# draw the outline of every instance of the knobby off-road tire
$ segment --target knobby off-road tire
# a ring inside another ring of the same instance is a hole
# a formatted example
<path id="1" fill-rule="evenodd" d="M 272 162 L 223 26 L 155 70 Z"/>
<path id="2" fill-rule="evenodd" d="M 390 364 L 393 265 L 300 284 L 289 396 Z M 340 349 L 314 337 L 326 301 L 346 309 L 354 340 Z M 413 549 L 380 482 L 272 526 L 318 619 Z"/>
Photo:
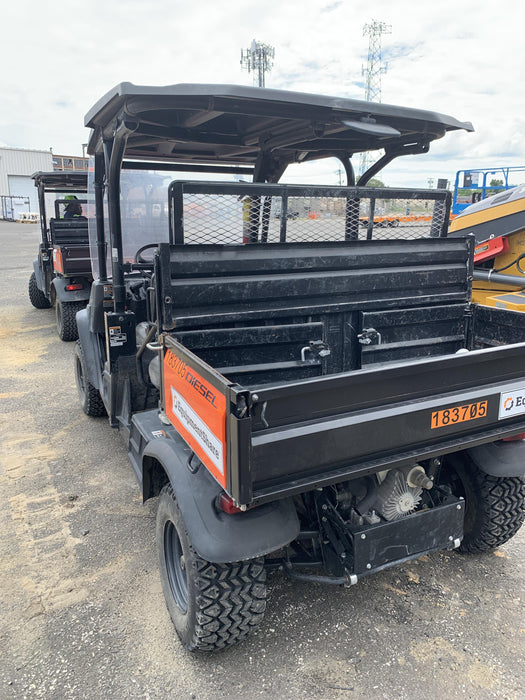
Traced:
<path id="1" fill-rule="evenodd" d="M 180 510 L 170 485 L 166 485 L 162 490 L 159 498 L 157 516 L 157 541 L 161 582 L 171 618 L 184 647 L 191 651 L 211 651 L 231 645 L 244 639 L 263 619 L 266 603 L 266 574 L 262 558 L 225 564 L 214 564 L 200 558 L 194 550 L 189 539 Z"/>
<path id="2" fill-rule="evenodd" d="M 85 359 L 80 341 L 77 341 L 75 348 L 75 378 L 80 401 L 83 410 L 86 415 L 93 417 L 99 417 L 107 414 L 101 397 L 99 391 L 89 382 Z"/>
<path id="3" fill-rule="evenodd" d="M 446 462 L 454 494 L 465 498 L 466 506 L 464 530 L 464 537 L 459 551 L 463 553 L 480 553 L 490 551 L 505 543 L 516 534 L 524 522 L 525 510 L 525 479 L 518 477 L 496 477 L 482 472 L 472 461 L 467 454 L 450 456 Z"/>
<path id="4" fill-rule="evenodd" d="M 56 317 L 57 331 L 60 339 L 67 342 L 77 340 L 78 338 L 78 332 L 76 320 L 76 313 L 86 307 L 84 302 L 61 302 L 57 297 L 55 306 L 56 312 Z"/>
<path id="5" fill-rule="evenodd" d="M 51 307 L 51 303 L 44 294 L 37 286 L 36 275 L 34 271 L 30 276 L 29 281 L 28 289 L 29 297 L 31 303 L 35 308 L 40 309 L 46 309 Z"/>

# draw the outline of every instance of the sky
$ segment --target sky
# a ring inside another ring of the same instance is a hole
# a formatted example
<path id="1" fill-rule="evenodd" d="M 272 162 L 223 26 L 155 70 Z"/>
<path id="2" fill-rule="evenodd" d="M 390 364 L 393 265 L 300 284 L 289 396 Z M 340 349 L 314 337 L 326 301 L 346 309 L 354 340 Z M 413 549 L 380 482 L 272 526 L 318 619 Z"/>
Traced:
<path id="1" fill-rule="evenodd" d="M 414 0 L 370 0 L 366 4 L 348 0 L 192 0 L 81 0 L 23 0 L 3 4 L 0 49 L 0 145 L 53 151 L 57 154 L 80 155 L 89 135 L 82 122 L 88 109 L 113 86 L 124 81 L 146 85 L 165 85 L 183 82 L 253 84 L 253 76 L 240 67 L 240 53 L 255 39 L 275 47 L 274 69 L 266 76 L 267 87 L 362 99 L 366 96 L 362 67 L 366 67 L 369 40 L 362 28 L 373 21 L 386 23 L 390 31 L 382 35 L 382 59 L 387 69 L 381 78 L 381 102 L 437 111 L 474 124 L 475 133 L 453 132 L 432 144 L 429 154 L 398 158 L 379 175 L 387 186 L 435 187 L 439 177 L 453 181 L 457 170 L 525 165 L 525 93 L 522 82 L 525 71 L 522 24 L 516 14 L 497 3 Z M 338 161 L 329 161 L 289 169 L 288 181 L 338 184 Z"/>

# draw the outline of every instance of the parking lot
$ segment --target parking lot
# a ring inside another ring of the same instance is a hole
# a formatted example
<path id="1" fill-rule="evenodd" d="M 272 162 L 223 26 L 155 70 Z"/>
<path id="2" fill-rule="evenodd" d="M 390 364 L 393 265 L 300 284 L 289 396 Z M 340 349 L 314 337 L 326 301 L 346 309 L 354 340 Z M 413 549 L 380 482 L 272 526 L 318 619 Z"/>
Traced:
<path id="1" fill-rule="evenodd" d="M 35 310 L 28 301 L 27 284 L 38 245 L 39 226 L 0 222 L 2 253 L 0 261 L 0 414 L 1 436 L 0 475 L 0 598 L 0 698 L 174 698 L 206 700 L 260 696 L 270 698 L 516 698 L 525 698 L 525 634 L 524 593 L 525 529 L 493 555 L 465 557 L 449 551 L 434 554 L 364 579 L 350 589 L 293 582 L 280 573 L 269 574 L 268 608 L 264 623 L 255 634 L 239 646 L 211 655 L 192 655 L 184 651 L 176 638 L 165 606 L 157 570 L 155 543 L 155 503 L 142 504 L 121 436 L 103 419 L 86 418 L 78 405 L 73 372 L 73 344 L 58 340 L 53 310 Z"/>

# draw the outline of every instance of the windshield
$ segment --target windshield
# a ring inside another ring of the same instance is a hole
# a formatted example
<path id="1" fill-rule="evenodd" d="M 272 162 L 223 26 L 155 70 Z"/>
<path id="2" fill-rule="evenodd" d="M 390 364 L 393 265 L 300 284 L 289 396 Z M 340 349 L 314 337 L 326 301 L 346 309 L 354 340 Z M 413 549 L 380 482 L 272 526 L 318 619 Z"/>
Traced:
<path id="1" fill-rule="evenodd" d="M 123 170 L 121 174 L 121 196 L 120 200 L 123 250 L 123 262 L 130 262 L 134 260 L 136 252 L 149 243 L 169 242 L 168 205 L 168 186 L 175 174 L 153 171 L 141 171 Z M 88 204 L 93 204 L 87 208 L 89 212 L 88 223 L 92 271 L 94 279 L 100 278 L 96 241 L 96 232 L 94 184 L 94 164 L 90 163 L 88 178 Z M 109 225 L 107 199 L 105 194 L 104 201 L 104 223 L 107 251 L 107 265 L 108 275 L 111 275 L 111 247 L 109 237 Z M 144 253 L 145 258 L 153 256 L 153 249 Z"/>

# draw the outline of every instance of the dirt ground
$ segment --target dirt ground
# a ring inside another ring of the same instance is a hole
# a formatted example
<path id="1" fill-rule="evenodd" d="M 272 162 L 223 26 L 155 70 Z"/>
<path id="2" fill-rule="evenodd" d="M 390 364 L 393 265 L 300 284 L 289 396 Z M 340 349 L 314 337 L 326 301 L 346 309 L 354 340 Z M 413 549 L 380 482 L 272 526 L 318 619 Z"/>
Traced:
<path id="1" fill-rule="evenodd" d="M 0 698 L 154 698 L 211 699 L 256 697 L 337 699 L 342 698 L 525 698 L 525 633 L 524 594 L 525 530 L 492 555 L 464 557 L 455 553 L 438 553 L 372 576 L 348 590 L 294 582 L 279 574 L 270 574 L 267 615 L 262 626 L 248 641 L 232 649 L 211 655 L 191 655 L 183 650 L 173 630 L 162 596 L 154 544 L 155 502 L 143 506 L 122 439 L 103 419 L 90 419 L 79 410 L 73 374 L 73 345 L 58 340 L 53 310 L 35 310 L 28 301 L 27 284 L 40 235 L 36 226 L 0 222 L 0 445 Z"/>

